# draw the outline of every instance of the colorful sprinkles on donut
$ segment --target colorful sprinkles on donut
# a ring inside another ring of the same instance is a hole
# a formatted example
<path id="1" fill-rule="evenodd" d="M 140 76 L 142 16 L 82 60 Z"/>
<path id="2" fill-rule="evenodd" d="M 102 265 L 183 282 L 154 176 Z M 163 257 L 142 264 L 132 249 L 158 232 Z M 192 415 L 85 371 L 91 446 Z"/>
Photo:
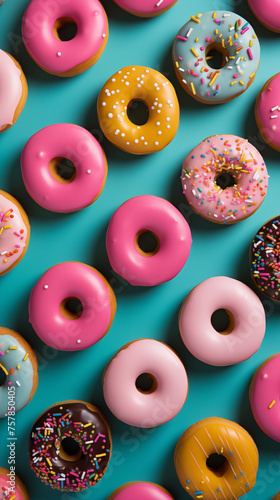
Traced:
<path id="1" fill-rule="evenodd" d="M 252 27 L 246 20 L 234 13 L 226 11 L 200 13 L 195 16 L 191 16 L 190 20 L 181 28 L 175 39 L 173 47 L 173 57 L 176 75 L 183 88 L 196 99 L 202 102 L 213 104 L 230 100 L 243 93 L 252 82 L 258 69 L 260 57 L 260 49 L 257 37 Z M 218 53 L 220 57 L 219 64 L 213 63 L 214 57 Z"/>

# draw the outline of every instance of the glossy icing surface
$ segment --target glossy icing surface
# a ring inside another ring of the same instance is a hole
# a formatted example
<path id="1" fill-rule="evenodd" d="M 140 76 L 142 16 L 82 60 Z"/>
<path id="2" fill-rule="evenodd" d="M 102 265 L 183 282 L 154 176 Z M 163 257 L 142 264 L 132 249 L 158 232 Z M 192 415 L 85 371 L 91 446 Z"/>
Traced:
<path id="1" fill-rule="evenodd" d="M 260 369 L 255 378 L 250 399 L 251 401 L 251 406 L 254 417 L 260 428 L 270 437 L 280 443 L 280 428 L 279 424 L 280 420 L 279 384 L 280 376 L 280 354 L 276 354 Z"/>
<path id="2" fill-rule="evenodd" d="M 216 103 L 235 98 L 247 88 L 258 69 L 260 57 L 260 45 L 252 26 L 242 17 L 232 12 L 226 11 L 212 11 L 194 16 L 179 30 L 173 46 L 173 58 L 175 66 L 176 74 L 183 87 L 188 88 L 189 92 L 195 97 L 206 102 Z M 224 55 L 224 66 L 219 69 L 213 69 L 210 65 L 210 60 L 205 59 L 212 48 L 216 43 L 216 49 Z"/>
<path id="3" fill-rule="evenodd" d="M 8 475 L 1 474 L 0 477 L 0 499 L 3 500 L 25 500 L 25 499 L 18 485 L 13 486 L 13 492 L 11 489 L 10 479 Z M 1 2 L 0 5 L 1 7 Z"/>
<path id="4" fill-rule="evenodd" d="M 258 468 L 258 450 L 253 440 L 246 430 L 234 422 L 220 418 L 207 418 L 190 426 L 180 438 L 175 451 L 175 466 L 178 477 L 183 487 L 192 498 L 196 499 L 199 495 L 206 500 L 223 500 L 227 499 L 236 500 L 252 489 L 256 481 L 256 476 Z M 225 467 L 217 473 L 206 465 L 207 458 L 213 453 L 222 454 L 227 460 Z"/>
<path id="5" fill-rule="evenodd" d="M 200 360 L 213 366 L 226 366 L 242 362 L 251 357 L 259 348 L 264 337 L 266 324 L 264 308 L 258 296 L 245 284 L 237 280 L 228 277 L 218 276 L 203 281 L 190 292 L 182 306 L 179 317 L 179 328 L 182 339 L 189 351 Z M 215 330 L 211 323 L 211 314 L 220 309 L 224 309 L 230 312 L 234 317 L 232 333 L 224 335 Z"/>
<path id="6" fill-rule="evenodd" d="M 280 74 L 278 73 L 273 77 L 268 86 L 265 90 L 261 91 L 256 108 L 256 114 L 258 122 L 258 126 L 260 126 L 263 132 L 269 143 L 275 144 L 276 148 L 280 148 L 280 125 L 279 127 L 280 113 L 279 115 L 280 106 L 278 106 L 280 97 Z"/>
<path id="7" fill-rule="evenodd" d="M 130 283 L 136 286 L 153 286 L 172 279 L 178 274 L 188 259 L 192 241 L 190 229 L 188 224 L 180 212 L 169 202 L 159 197 L 148 195 L 142 195 L 130 199 L 120 206 L 111 218 L 107 232 L 106 245 L 108 256 L 113 269 Z M 152 231 L 159 239 L 159 250 L 152 256 L 142 255 L 137 249 L 135 243 L 136 236 L 141 230 Z"/>
<path id="8" fill-rule="evenodd" d="M 23 347 L 18 340 L 11 335 L 6 334 L 2 334 L 0 328 L 0 369 L 5 372 L 6 378 L 4 384 L 0 386 L 0 418 L 6 417 L 8 410 L 8 391 L 15 392 L 15 396 L 14 398 L 16 411 L 20 411 L 28 402 L 33 388 L 33 382 L 34 372 L 32 364 L 29 357 L 29 353 Z"/>
<path id="9" fill-rule="evenodd" d="M 164 344 L 153 339 L 141 339 L 125 346 L 116 354 L 105 371 L 103 381 L 103 391 L 106 404 L 116 417 L 129 425 L 146 428 L 158 426 L 169 421 L 176 416 L 184 404 L 188 393 L 188 378 L 183 364 L 174 351 Z M 153 392 L 146 394 L 138 390 L 135 384 L 137 377 L 144 373 L 151 374 L 157 382 L 157 386 Z"/>
<path id="10" fill-rule="evenodd" d="M 214 222 L 229 224 L 245 219 L 257 210 L 266 195 L 268 184 L 268 174 L 263 158 L 254 146 L 244 139 L 236 136 L 224 134 L 210 137 L 204 140 L 188 154 L 184 161 L 181 178 L 183 190 L 187 200 L 194 210 L 204 217 Z M 230 176 L 234 184 L 224 189 L 217 184 L 217 180 L 226 174 Z"/>
<path id="11" fill-rule="evenodd" d="M 21 72 L 9 54 L 2 50 L 0 50 L 0 89 L 1 87 L 0 96 L 0 131 L 8 125 L 12 125 L 15 113 L 21 98 L 23 89 L 21 79 Z"/>
<path id="12" fill-rule="evenodd" d="M 48 409 L 37 419 L 32 428 L 29 440 L 29 450 L 30 464 L 35 473 L 44 483 L 62 491 L 78 492 L 96 484 L 104 476 L 110 457 L 112 445 L 107 425 L 99 413 L 90 409 L 82 402 L 77 401 L 58 404 Z M 60 455 L 63 441 L 67 436 L 75 440 L 79 445 L 82 454 L 77 460 L 71 461 Z"/>
<path id="13" fill-rule="evenodd" d="M 126 486 L 114 496 L 113 497 L 114 500 L 169 500 L 173 498 L 166 492 L 156 485 L 151 483 L 143 482 L 136 483 L 130 484 Z"/>
<path id="14" fill-rule="evenodd" d="M 101 128 L 106 137 L 117 147 L 133 154 L 147 154 L 161 150 L 171 142 L 177 131 L 179 124 L 179 104 L 174 87 L 164 75 L 153 69 L 141 66 L 127 66 L 114 74 L 103 87 L 98 98 L 98 116 Z M 149 111 L 148 121 L 143 125 L 137 125 L 131 122 L 127 114 L 128 104 L 134 100 L 139 100 L 145 103 Z"/>
<path id="15" fill-rule="evenodd" d="M 42 341 L 56 349 L 68 351 L 86 349 L 100 340 L 105 334 L 111 318 L 111 309 L 110 298 L 113 293 L 110 288 L 106 286 L 102 278 L 96 270 L 78 262 L 65 262 L 52 267 L 44 273 L 32 290 L 29 303 L 29 320 L 35 331 Z M 66 318 L 61 314 L 60 305 L 64 300 L 71 297 L 75 297 L 81 301 L 83 308 L 81 316 L 75 320 Z"/>
<path id="16" fill-rule="evenodd" d="M 155 15 L 160 14 L 162 10 L 166 9 L 171 6 L 174 2 L 174 0 L 114 0 L 120 7 L 124 9 L 137 15 Z"/>
<path id="17" fill-rule="evenodd" d="M 67 212 L 79 210 L 89 205 L 102 189 L 103 180 L 106 173 L 106 166 L 103 151 L 97 140 L 85 129 L 79 126 L 70 124 L 55 124 L 42 129 L 30 138 L 23 150 L 21 160 L 22 173 L 25 186 L 28 192 L 37 203 L 47 209 L 57 212 Z M 75 179 L 69 183 L 61 183 L 53 177 L 49 167 L 50 161 L 57 157 L 66 158 L 72 161 L 76 169 Z"/>
<path id="18" fill-rule="evenodd" d="M 248 0 L 249 5 L 251 9 L 257 18 L 268 28 L 276 31 L 280 31 L 280 3 L 276 0 L 265 0 L 265 2 L 262 0 Z"/>
<path id="19" fill-rule="evenodd" d="M 40 67 L 48 71 L 56 74 L 60 74 L 69 71 L 93 57 L 95 53 L 99 50 L 106 37 L 107 25 L 107 18 L 104 9 L 98 0 L 83 0 L 81 3 L 74 0 L 52 0 L 52 4 L 51 8 L 46 8 L 40 0 L 31 0 L 24 14 L 22 24 L 22 32 L 23 40 L 27 50 Z M 58 39 L 54 36 L 53 29 L 56 21 L 62 18 L 72 18 L 77 26 L 77 34 L 72 40 L 65 42 Z"/>
<path id="20" fill-rule="evenodd" d="M 0 191 L 0 274 L 7 271 L 19 258 L 22 254 L 25 247 L 28 234 L 26 225 L 24 223 L 20 212 L 16 204 L 11 201 Z"/>

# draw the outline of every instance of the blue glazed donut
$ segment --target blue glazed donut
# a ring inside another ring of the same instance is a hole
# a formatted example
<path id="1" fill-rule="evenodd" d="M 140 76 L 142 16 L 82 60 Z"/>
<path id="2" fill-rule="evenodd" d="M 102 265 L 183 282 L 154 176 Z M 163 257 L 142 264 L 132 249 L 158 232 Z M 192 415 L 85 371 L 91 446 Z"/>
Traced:
<path id="1" fill-rule="evenodd" d="M 259 67 L 260 55 L 260 47 L 258 39 L 251 25 L 239 15 L 226 11 L 214 11 L 195 15 L 181 28 L 176 37 L 173 46 L 173 58 L 176 75 L 183 88 L 198 101 L 209 104 L 222 103 L 233 99 L 244 92 L 252 82 Z M 215 69 L 210 67 L 214 52 L 220 52 L 220 67 Z"/>

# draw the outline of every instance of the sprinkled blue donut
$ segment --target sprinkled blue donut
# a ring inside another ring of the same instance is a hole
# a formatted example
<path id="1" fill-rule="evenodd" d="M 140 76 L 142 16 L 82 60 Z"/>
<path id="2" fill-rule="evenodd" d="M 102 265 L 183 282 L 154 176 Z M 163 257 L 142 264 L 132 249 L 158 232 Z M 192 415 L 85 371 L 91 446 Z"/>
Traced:
<path id="1" fill-rule="evenodd" d="M 197 100 L 209 104 L 219 103 L 231 100 L 245 91 L 252 82 L 259 67 L 260 55 L 260 47 L 258 39 L 251 25 L 239 15 L 225 10 L 194 15 L 179 31 L 173 45 L 173 59 L 177 78 L 185 90 Z M 222 56 L 221 68 L 217 69 L 210 68 L 211 60 L 211 55 L 207 55 L 213 50 L 220 52 Z"/>

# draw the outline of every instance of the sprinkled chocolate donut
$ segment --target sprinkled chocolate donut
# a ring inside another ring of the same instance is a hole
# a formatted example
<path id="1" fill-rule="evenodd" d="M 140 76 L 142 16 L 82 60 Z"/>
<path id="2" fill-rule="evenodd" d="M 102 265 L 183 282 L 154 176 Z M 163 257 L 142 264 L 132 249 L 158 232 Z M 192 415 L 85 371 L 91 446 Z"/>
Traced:
<path id="1" fill-rule="evenodd" d="M 110 457 L 112 448 L 111 435 L 109 427 L 100 411 L 94 405 L 81 401 L 67 401 L 53 405 L 40 415 L 33 426 L 29 441 L 29 454 L 31 467 L 39 478 L 46 484 L 61 491 L 78 492 L 96 484 L 104 476 Z"/>
<path id="2" fill-rule="evenodd" d="M 258 289 L 268 297 L 280 303 L 280 295 L 279 291 L 280 285 L 280 264 L 279 260 L 280 250 L 280 216 L 275 216 L 263 225 L 256 234 L 253 240 L 250 251 L 250 261 L 252 278 Z"/>

